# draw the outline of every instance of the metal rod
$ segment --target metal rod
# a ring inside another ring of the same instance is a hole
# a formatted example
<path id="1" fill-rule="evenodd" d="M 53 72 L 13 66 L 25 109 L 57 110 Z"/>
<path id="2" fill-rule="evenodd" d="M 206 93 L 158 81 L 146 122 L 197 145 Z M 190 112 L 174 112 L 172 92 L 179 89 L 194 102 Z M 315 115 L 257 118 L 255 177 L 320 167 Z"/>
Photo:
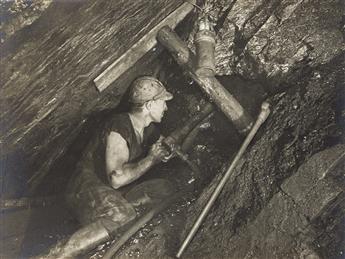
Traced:
<path id="1" fill-rule="evenodd" d="M 261 111 L 254 125 L 247 136 L 242 145 L 236 156 L 228 169 L 218 185 L 208 201 L 206 205 L 195 222 L 191 230 L 188 235 L 185 239 L 180 248 L 176 256 L 178 258 L 180 258 L 182 254 L 187 247 L 197 231 L 212 206 L 222 190 L 227 180 L 248 146 L 255 135 L 259 128 L 267 118 L 270 112 L 269 105 L 267 102 L 264 102 L 261 107 Z"/>

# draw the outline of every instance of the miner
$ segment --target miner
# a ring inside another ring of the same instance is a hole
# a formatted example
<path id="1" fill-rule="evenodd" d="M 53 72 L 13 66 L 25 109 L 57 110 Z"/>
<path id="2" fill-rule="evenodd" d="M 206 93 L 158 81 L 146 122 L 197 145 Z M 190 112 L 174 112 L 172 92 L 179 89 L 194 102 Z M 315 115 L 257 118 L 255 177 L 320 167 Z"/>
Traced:
<path id="1" fill-rule="evenodd" d="M 160 138 L 150 145 L 150 131 L 152 123 L 160 123 L 167 108 L 166 101 L 171 100 L 174 96 L 167 91 L 161 82 L 154 77 L 144 76 L 133 81 L 130 89 L 129 100 L 131 108 L 129 112 L 116 115 L 106 122 L 102 130 L 93 137 L 83 153 L 81 159 L 77 165 L 76 173 L 69 184 L 66 197 L 67 203 L 83 227 L 71 236 L 65 244 L 59 245 L 50 252 L 58 257 L 69 257 L 88 250 L 101 242 L 106 241 L 118 228 L 135 219 L 136 215 L 136 206 L 151 205 L 156 202 L 160 202 L 172 194 L 173 188 L 168 181 L 161 179 L 155 179 L 136 184 L 136 180 L 146 173 L 153 165 L 169 159 L 169 153 L 162 144 Z M 137 185 L 129 191 L 131 184 Z"/>

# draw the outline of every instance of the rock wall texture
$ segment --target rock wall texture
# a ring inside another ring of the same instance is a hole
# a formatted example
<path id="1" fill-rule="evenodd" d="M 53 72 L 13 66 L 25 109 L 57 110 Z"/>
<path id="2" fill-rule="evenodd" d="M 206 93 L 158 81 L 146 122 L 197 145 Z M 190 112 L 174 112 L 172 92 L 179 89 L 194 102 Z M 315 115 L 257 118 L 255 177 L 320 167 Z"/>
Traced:
<path id="1" fill-rule="evenodd" d="M 203 258 L 289 258 L 309 255 L 330 258 L 342 258 L 344 236 L 334 234 L 337 238 L 325 238 L 324 230 L 342 228 L 344 220 L 344 208 L 338 206 L 333 212 L 330 208 L 328 212 L 334 218 L 322 221 L 323 227 L 316 230 L 312 227 L 307 234 L 296 242 L 295 236 L 304 234 L 302 230 L 312 225 L 319 209 L 325 208 L 320 204 L 314 203 L 303 195 L 303 206 L 284 191 L 290 180 L 291 187 L 300 188 L 298 184 L 291 184 L 292 179 L 298 179 L 303 173 L 297 169 L 319 151 L 344 141 L 344 54 L 342 8 L 340 1 L 235 1 L 229 2 L 213 1 L 215 17 L 222 17 L 222 25 L 218 33 L 219 39 L 217 47 L 217 69 L 219 74 L 238 74 L 261 82 L 267 93 L 269 101 L 272 105 L 272 113 L 238 166 L 187 252 L 185 257 Z M 343 202 L 343 187 L 339 187 L 334 183 L 322 183 L 321 179 L 320 186 L 309 192 L 310 199 L 331 202 L 327 197 L 327 187 L 334 191 L 339 203 Z M 190 219 L 182 236 L 185 236 L 198 213 L 219 180 L 219 175 L 205 190 L 194 206 L 190 208 L 188 218 Z M 317 170 L 305 170 L 314 177 L 308 177 L 306 185 L 315 186 L 313 180 L 317 175 Z M 320 163 L 326 166 L 333 156 L 318 156 L 325 160 Z M 317 235 L 328 240 L 319 243 Z M 311 210 L 314 216 L 309 215 L 305 210 Z M 295 209 L 298 204 L 302 209 Z M 323 193 L 325 197 L 317 197 Z M 302 188 L 301 192 L 308 191 Z M 334 246 L 330 248 L 332 241 Z"/>
<path id="2" fill-rule="evenodd" d="M 249 78 L 262 79 L 269 82 L 272 87 L 276 86 L 283 81 L 289 78 L 290 74 L 300 67 L 307 66 L 312 67 L 329 62 L 333 57 L 344 50 L 342 19 L 343 6 L 340 1 L 318 1 L 276 0 L 274 1 L 229 1 L 223 4 L 219 15 L 225 15 L 221 12 L 230 6 L 218 35 L 217 71 L 218 75 L 237 73 Z M 215 1 L 217 6 L 219 2 Z"/>
<path id="3" fill-rule="evenodd" d="M 92 80 L 102 72 L 125 51 L 168 14 L 180 5 L 181 1 L 71 1 L 56 1 L 32 24 L 20 31 L 2 45 L 1 56 L 1 78 L 0 101 L 1 112 L 0 147 L 6 171 L 11 171 L 5 166 L 16 167 L 9 163 L 15 164 L 21 160 L 26 162 L 14 174 L 25 174 L 30 177 L 35 172 L 34 182 L 39 182 L 41 177 L 47 173 L 52 165 L 65 151 L 79 133 L 86 119 L 93 113 L 97 111 L 116 107 L 129 84 L 139 74 L 151 73 L 152 66 L 148 65 L 156 55 L 156 52 L 149 53 L 140 63 L 100 95 L 97 91 Z"/>
<path id="4" fill-rule="evenodd" d="M 300 166 L 296 173 L 285 181 L 281 186 L 281 190 L 275 194 L 266 206 L 261 211 L 254 221 L 249 223 L 236 237 L 232 238 L 226 252 L 223 256 L 229 258 L 296 258 L 300 257 L 305 258 L 319 258 L 317 250 L 326 258 L 330 256 L 341 256 L 342 251 L 332 250 L 325 253 L 320 247 L 329 245 L 336 240 L 332 240 L 333 235 L 332 231 L 328 243 L 320 243 L 320 236 L 328 231 L 326 226 L 335 223 L 323 222 L 323 229 L 315 223 L 321 218 L 325 219 L 331 215 L 335 216 L 335 210 L 340 210 L 344 213 L 344 183 L 339 183 L 341 186 L 334 182 L 332 178 L 336 175 L 340 175 L 344 173 L 345 146 L 336 146 L 313 155 L 307 162 Z"/>
<path id="5" fill-rule="evenodd" d="M 337 66 L 325 66 L 329 69 L 319 68 L 317 75 L 321 74 L 320 78 L 315 78 L 315 72 L 305 76 L 287 91 L 283 93 L 275 95 L 271 100 L 273 112 L 266 123 L 260 130 L 255 142 L 249 149 L 227 184 L 223 192 L 219 198 L 201 230 L 196 237 L 187 256 L 204 257 L 212 257 L 216 251 L 218 257 L 227 253 L 230 241 L 243 227 L 256 218 L 276 193 L 280 191 L 282 182 L 287 178 L 296 173 L 297 168 L 313 154 L 335 144 L 343 141 L 343 133 L 337 120 L 337 112 L 333 109 L 336 105 L 337 98 L 337 78 L 342 77 L 344 63 L 340 62 Z M 219 180 L 219 175 L 203 193 L 196 204 L 190 210 L 190 222 L 185 229 L 188 229 Z M 344 217 L 344 211 L 341 211 L 339 218 Z"/>
<path id="6" fill-rule="evenodd" d="M 4 43 L 6 39 L 21 29 L 33 23 L 37 19 L 39 18 L 42 13 L 47 9 L 52 2 L 52 0 L 38 0 L 34 1 L 22 0 L 16 0 L 14 1 L 2 1 L 0 4 L 0 9 L 2 20 L 0 27 L 1 33 L 0 35 L 1 39 L 1 43 Z"/>

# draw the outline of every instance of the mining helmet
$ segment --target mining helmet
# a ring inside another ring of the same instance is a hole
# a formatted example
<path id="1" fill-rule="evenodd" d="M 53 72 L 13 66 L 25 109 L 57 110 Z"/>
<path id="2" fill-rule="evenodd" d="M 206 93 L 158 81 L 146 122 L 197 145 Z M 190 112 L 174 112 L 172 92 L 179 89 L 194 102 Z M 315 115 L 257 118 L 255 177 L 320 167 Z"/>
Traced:
<path id="1" fill-rule="evenodd" d="M 157 79 L 153 77 L 149 76 L 143 76 L 138 78 L 133 82 L 131 87 L 129 101 L 132 103 L 138 104 L 142 104 L 148 101 L 152 100 L 156 100 L 160 99 L 165 100 L 171 100 L 173 97 L 173 95 L 165 89 L 164 85 Z"/>

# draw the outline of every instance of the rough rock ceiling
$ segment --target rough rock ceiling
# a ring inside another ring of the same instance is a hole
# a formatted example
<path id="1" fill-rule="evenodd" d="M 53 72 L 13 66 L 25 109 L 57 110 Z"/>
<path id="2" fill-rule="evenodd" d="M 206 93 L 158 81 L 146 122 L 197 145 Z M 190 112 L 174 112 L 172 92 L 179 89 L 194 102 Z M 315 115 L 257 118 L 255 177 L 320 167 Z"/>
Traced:
<path id="1" fill-rule="evenodd" d="M 33 171 L 38 175 L 46 173 L 57 158 L 63 153 L 80 131 L 82 125 L 90 114 L 99 110 L 114 108 L 119 102 L 129 83 L 136 75 L 148 73 L 153 68 L 147 65 L 158 54 L 153 52 L 141 61 L 140 65 L 134 68 L 103 93 L 99 94 L 91 81 L 97 76 L 129 47 L 136 42 L 151 28 L 169 13 L 182 3 L 181 1 L 153 1 L 149 2 L 127 1 L 84 1 L 73 3 L 56 1 L 30 26 L 18 32 L 19 36 L 14 36 L 4 43 L 1 62 L 1 91 L 0 95 L 1 111 L 1 148 L 3 155 L 23 157 L 28 163 L 25 167 L 26 175 L 32 175 Z M 51 21 L 51 16 L 56 19 Z"/>

